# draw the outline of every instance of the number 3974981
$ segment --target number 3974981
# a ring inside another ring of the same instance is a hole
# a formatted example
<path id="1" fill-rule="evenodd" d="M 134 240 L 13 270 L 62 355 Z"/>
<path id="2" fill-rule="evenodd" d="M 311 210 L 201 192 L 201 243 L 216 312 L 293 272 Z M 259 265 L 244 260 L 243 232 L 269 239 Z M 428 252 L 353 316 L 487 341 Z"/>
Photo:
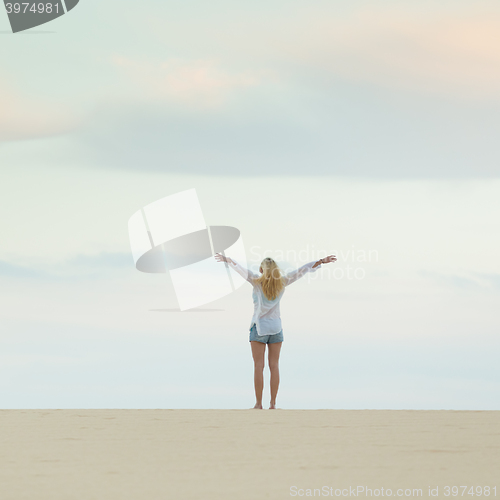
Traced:
<path id="1" fill-rule="evenodd" d="M 14 13 L 16 14 L 37 13 L 41 14 L 44 13 L 50 14 L 54 12 L 58 14 L 59 7 L 59 3 L 46 3 L 26 2 L 24 3 L 7 3 L 5 4 L 8 14 Z"/>

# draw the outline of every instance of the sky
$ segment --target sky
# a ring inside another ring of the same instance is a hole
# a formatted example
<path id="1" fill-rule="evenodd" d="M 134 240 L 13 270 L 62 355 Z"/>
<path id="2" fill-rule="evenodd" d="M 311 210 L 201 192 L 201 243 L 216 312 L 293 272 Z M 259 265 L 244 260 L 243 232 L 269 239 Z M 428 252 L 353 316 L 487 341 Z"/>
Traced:
<path id="1" fill-rule="evenodd" d="M 500 124 L 500 6 L 494 2 L 367 1 L 169 2 L 110 1 L 98 4 L 82 0 L 69 14 L 29 31 L 12 34 L 6 14 L 0 14 L 0 308 L 0 407 L 5 408 L 245 408 L 253 406 L 253 371 L 247 334 L 252 313 L 251 286 L 246 284 L 232 294 L 192 311 L 180 312 L 170 277 L 141 273 L 134 268 L 127 227 L 131 215 L 154 200 L 195 187 L 207 224 L 238 227 L 252 269 L 268 254 L 294 267 L 335 252 L 339 261 L 292 285 L 283 299 L 282 377 L 278 405 L 285 408 L 357 408 L 497 410 L 500 385 L 498 303 L 500 296 L 500 154 L 496 145 Z"/>

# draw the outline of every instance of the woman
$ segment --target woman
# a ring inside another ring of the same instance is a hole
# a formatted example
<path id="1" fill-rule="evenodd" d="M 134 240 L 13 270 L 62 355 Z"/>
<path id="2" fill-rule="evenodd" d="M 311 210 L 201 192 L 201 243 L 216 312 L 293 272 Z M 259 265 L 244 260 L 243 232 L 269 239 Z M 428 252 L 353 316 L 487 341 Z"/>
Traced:
<path id="1" fill-rule="evenodd" d="M 279 304 L 286 287 L 304 275 L 308 272 L 314 272 L 323 264 L 337 261 L 336 257 L 332 255 L 317 261 L 311 262 L 286 275 L 282 274 L 280 268 L 274 260 L 268 257 L 263 260 L 260 267 L 260 276 L 248 270 L 235 261 L 221 254 L 216 254 L 215 257 L 218 262 L 226 262 L 237 272 L 253 285 L 254 314 L 252 318 L 250 332 L 250 339 L 254 364 L 254 381 L 256 400 L 255 409 L 262 409 L 263 375 L 266 343 L 268 347 L 268 361 L 270 372 L 270 384 L 271 394 L 270 409 L 276 409 L 276 400 L 279 384 L 279 359 L 283 336 Z"/>

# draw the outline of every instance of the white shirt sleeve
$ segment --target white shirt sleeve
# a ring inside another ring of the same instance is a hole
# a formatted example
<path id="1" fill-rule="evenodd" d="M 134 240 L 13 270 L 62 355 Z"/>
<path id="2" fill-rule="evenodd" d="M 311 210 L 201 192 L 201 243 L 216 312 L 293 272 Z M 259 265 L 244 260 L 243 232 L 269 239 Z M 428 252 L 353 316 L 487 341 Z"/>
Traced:
<path id="1" fill-rule="evenodd" d="M 242 277 L 253 285 L 254 284 L 254 280 L 258 278 L 259 276 L 251 271 L 247 269 L 232 259 L 230 260 L 233 262 L 228 262 L 229 266 L 241 275 Z"/>
<path id="2" fill-rule="evenodd" d="M 289 285 L 296 281 L 307 273 L 310 272 L 315 272 L 316 270 L 321 268 L 321 264 L 320 264 L 314 268 L 312 266 L 318 261 L 314 261 L 304 265 L 297 269 L 285 275 L 285 286 Z"/>

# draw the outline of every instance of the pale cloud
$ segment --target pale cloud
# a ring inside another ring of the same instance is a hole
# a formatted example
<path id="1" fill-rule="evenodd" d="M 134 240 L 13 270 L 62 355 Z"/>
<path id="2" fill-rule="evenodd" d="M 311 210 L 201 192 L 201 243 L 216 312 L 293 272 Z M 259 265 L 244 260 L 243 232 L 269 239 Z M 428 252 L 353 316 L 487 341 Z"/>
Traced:
<path id="1" fill-rule="evenodd" d="M 63 134 L 74 130 L 80 119 L 74 114 L 70 114 L 66 109 L 62 110 L 58 103 L 24 95 L 14 88 L 13 84 L 0 79 L 0 142 L 47 137 Z"/>
<path id="2" fill-rule="evenodd" d="M 318 71 L 349 81 L 378 85 L 387 88 L 449 95 L 455 98 L 482 99 L 498 99 L 500 92 L 500 9 L 495 3 L 478 1 L 473 3 L 459 2 L 446 4 L 434 2 L 380 2 L 375 5 L 365 2 L 339 6 L 335 1 L 329 4 L 313 2 L 295 4 L 284 9 L 270 10 L 265 16 L 257 9 L 242 16 L 235 12 L 229 18 L 217 16 L 195 20 L 181 16 L 165 25 L 164 18 L 147 19 L 150 35 L 155 37 L 159 45 L 183 50 L 178 40 L 190 39 L 190 54 L 196 53 L 202 58 L 216 53 L 226 67 L 243 64 L 255 71 L 266 68 L 271 69 L 279 75 L 280 81 L 303 85 L 306 80 L 315 84 L 321 82 L 323 78 L 318 78 Z"/>
<path id="3" fill-rule="evenodd" d="M 500 95 L 500 13 L 459 12 L 420 12 L 402 6 L 391 10 L 375 9 L 362 9 L 343 17 L 327 16 L 305 19 L 304 24 L 309 28 L 297 32 L 295 23 L 285 31 L 285 35 L 274 46 L 292 60 L 346 79 L 406 90 L 443 93 L 456 97 L 497 99 Z"/>
<path id="4" fill-rule="evenodd" d="M 3 278 L 9 277 L 18 279 L 31 278 L 36 279 L 45 277 L 45 274 L 35 269 L 14 264 L 1 260 L 0 261 L 0 276 Z"/>
<path id="5" fill-rule="evenodd" d="M 234 72 L 229 72 L 221 68 L 217 62 L 209 59 L 187 60 L 175 58 L 160 62 L 144 62 L 121 56 L 114 56 L 111 61 L 120 69 L 138 86 L 139 98 L 151 98 L 169 101 L 176 101 L 186 105 L 204 108 L 220 107 L 233 92 L 237 90 L 260 85 L 264 78 L 272 78 L 272 73 L 268 71 L 254 72 L 250 71 Z"/>
<path id="6" fill-rule="evenodd" d="M 460 274 L 445 274 L 432 271 L 420 270 L 418 274 L 425 279 L 430 280 L 435 283 L 447 287 L 464 290 L 464 291 L 490 293 L 498 294 L 500 290 L 500 274 L 496 273 L 463 272 Z"/>

